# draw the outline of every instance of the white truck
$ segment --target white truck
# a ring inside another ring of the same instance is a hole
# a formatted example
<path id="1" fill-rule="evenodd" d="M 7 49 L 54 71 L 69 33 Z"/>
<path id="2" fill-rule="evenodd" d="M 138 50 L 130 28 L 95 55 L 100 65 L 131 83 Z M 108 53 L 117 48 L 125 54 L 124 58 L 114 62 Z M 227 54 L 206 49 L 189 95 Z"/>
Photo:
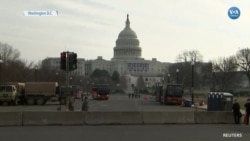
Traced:
<path id="1" fill-rule="evenodd" d="M 10 105 L 8 104 L 17 105 L 19 100 L 20 95 L 24 92 L 24 88 L 25 84 L 24 83 L 12 82 L 9 82 L 5 83 L 1 85 L 0 86 L 0 103 L 1 103 L 5 105 Z"/>

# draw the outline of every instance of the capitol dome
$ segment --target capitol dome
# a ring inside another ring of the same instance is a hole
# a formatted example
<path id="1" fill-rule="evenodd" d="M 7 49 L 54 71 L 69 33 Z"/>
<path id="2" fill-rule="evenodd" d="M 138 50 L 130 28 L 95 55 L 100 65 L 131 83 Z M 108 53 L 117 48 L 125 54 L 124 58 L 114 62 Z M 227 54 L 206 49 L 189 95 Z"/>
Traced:
<path id="1" fill-rule="evenodd" d="M 114 55 L 113 59 L 133 59 L 140 58 L 141 56 L 141 48 L 139 46 L 139 41 L 136 34 L 130 27 L 129 15 L 127 15 L 127 18 L 125 28 L 119 33 L 118 38 L 116 41 L 116 46 L 114 48 Z"/>

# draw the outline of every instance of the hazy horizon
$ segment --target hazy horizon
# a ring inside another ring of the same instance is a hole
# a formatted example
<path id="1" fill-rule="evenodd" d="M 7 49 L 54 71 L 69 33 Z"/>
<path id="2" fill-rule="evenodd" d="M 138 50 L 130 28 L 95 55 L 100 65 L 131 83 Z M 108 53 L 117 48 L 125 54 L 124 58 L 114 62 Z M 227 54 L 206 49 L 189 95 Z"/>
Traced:
<path id="1" fill-rule="evenodd" d="M 250 8 L 249 10 L 250 1 L 244 0 L 231 1 L 223 0 L 212 2 L 209 0 L 191 0 L 187 1 L 183 0 L 160 0 L 156 2 L 152 0 L 134 1 L 130 0 L 124 1 L 109 0 L 105 1 L 95 0 L 84 0 L 66 1 L 68 0 L 52 1 L 47 0 L 39 1 L 30 0 L 24 1 L 19 0 L 5 1 L 1 0 L 0 10 L 5 12 L 0 15 L 1 20 L 0 27 L 0 42 L 9 44 L 14 48 L 19 50 L 21 54 L 21 58 L 30 61 L 37 61 L 42 60 L 48 57 L 59 57 L 61 51 L 72 51 L 77 53 L 79 58 L 83 58 L 87 60 L 96 59 L 98 55 L 109 61 L 113 56 L 113 49 L 115 46 L 115 42 L 120 32 L 124 29 L 127 13 L 129 16 L 132 30 L 134 30 L 140 42 L 140 46 L 142 49 L 142 58 L 149 60 L 156 57 L 158 61 L 175 63 L 177 55 L 186 50 L 198 50 L 203 56 L 205 62 L 221 57 L 233 55 L 241 48 L 249 47 L 250 18 Z M 58 16 L 44 17 L 46 16 L 24 16 L 24 11 L 31 10 L 50 10 L 54 10 L 58 11 Z M 241 11 L 241 16 L 236 20 L 230 19 L 227 14 L 228 9 L 233 6 L 237 6 Z"/>

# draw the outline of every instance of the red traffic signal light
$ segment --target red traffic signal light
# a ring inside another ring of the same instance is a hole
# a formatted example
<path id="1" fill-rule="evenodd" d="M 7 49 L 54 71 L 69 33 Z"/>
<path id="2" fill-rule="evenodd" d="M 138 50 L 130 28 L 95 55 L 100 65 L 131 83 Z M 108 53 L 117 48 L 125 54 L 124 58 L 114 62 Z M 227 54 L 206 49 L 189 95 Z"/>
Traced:
<path id="1" fill-rule="evenodd" d="M 61 54 L 60 63 L 60 69 L 65 70 L 66 70 L 66 64 L 67 60 L 66 62 L 67 57 L 66 53 L 67 54 L 66 52 L 62 52 Z"/>

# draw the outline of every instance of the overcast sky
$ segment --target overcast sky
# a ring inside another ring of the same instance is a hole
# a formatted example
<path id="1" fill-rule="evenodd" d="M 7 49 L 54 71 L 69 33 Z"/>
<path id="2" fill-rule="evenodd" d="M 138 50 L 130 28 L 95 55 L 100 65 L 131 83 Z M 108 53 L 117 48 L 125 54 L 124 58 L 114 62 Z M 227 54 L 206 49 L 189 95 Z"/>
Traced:
<path id="1" fill-rule="evenodd" d="M 103 56 L 104 59 L 109 60 L 113 57 L 113 47 L 115 47 L 115 42 L 119 34 L 125 28 L 126 15 L 129 14 L 131 28 L 135 31 L 140 42 L 140 46 L 142 49 L 142 57 L 148 60 L 155 58 L 160 61 L 165 62 L 175 62 L 177 55 L 186 50 L 198 49 L 203 56 L 204 61 L 208 61 L 220 57 L 234 55 L 240 48 L 249 47 L 250 41 L 250 0 L 0 0 L 0 42 L 9 44 L 21 52 L 21 58 L 31 61 L 43 60 L 47 57 L 59 57 L 61 51 L 72 51 L 78 53 L 78 58 L 95 59 L 99 56 Z M 58 10 L 58 16 L 49 17 L 41 16 L 34 17 L 24 16 L 24 11 L 28 10 Z M 241 16 L 236 20 L 230 19 L 227 14 L 228 9 L 233 6 L 237 6 L 241 12 Z"/>

